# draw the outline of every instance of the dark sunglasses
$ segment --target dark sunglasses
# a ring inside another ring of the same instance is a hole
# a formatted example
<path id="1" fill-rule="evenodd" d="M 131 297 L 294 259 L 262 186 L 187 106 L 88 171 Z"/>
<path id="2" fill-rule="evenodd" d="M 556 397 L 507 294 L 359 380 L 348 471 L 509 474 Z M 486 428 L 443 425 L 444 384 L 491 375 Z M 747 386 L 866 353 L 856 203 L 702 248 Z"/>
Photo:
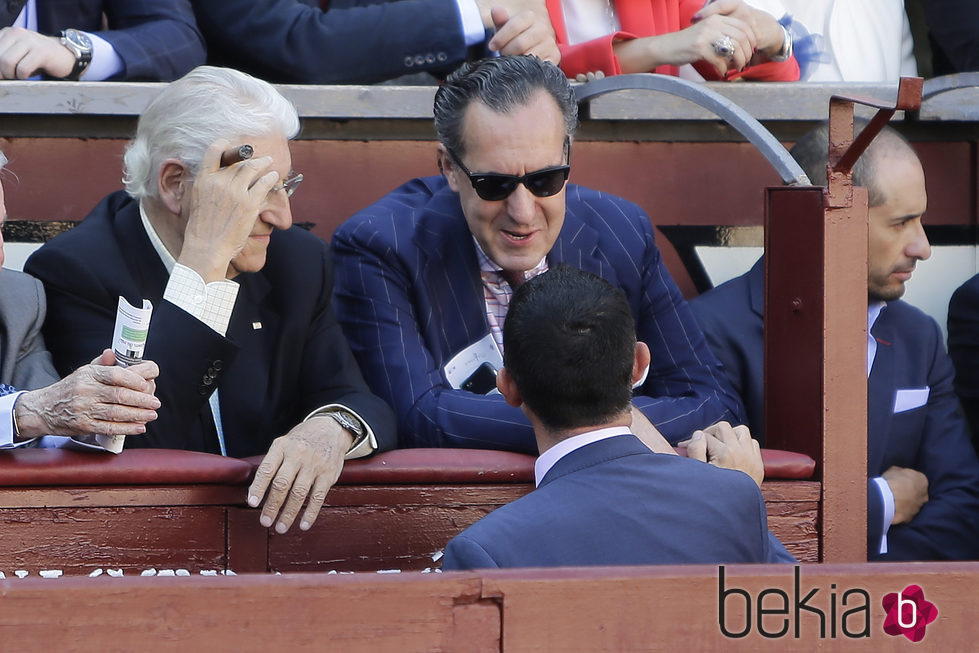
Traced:
<path id="1" fill-rule="evenodd" d="M 454 161 L 469 179 L 472 186 L 478 196 L 485 201 L 500 201 L 506 199 L 516 188 L 519 184 L 523 184 L 534 196 L 543 198 L 552 196 L 560 192 L 569 177 L 570 165 L 553 166 L 528 173 L 521 176 L 496 173 L 472 173 L 452 150 L 447 150 Z M 567 152 L 567 142 L 564 150 Z"/>

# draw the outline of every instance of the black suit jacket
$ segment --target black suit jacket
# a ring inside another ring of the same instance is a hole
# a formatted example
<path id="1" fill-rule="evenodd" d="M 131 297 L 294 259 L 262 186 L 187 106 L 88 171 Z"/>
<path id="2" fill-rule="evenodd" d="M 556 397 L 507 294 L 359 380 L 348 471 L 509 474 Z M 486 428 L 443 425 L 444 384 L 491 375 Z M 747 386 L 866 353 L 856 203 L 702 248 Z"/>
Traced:
<path id="1" fill-rule="evenodd" d="M 332 0 L 327 10 L 321 9 L 319 0 L 194 0 L 194 11 L 208 46 L 208 63 L 236 68 L 270 81 L 282 83 L 333 84 L 370 83 L 418 72 L 449 72 L 466 59 L 467 51 L 455 0 L 400 0 L 391 2 L 363 0 Z"/>
<path id="2" fill-rule="evenodd" d="M 44 333 L 58 368 L 64 373 L 88 361 L 110 343 L 119 295 L 138 306 L 146 298 L 155 305 L 144 357 L 158 362 L 161 371 L 156 390 L 161 402 L 158 420 L 149 424 L 146 436 L 127 438 L 127 445 L 217 452 L 217 443 L 207 399 L 214 388 L 220 389 L 222 422 L 229 455 L 240 457 L 265 453 L 274 438 L 284 434 L 314 408 L 332 403 L 344 404 L 365 418 L 375 431 L 381 450 L 395 446 L 394 419 L 388 406 L 368 390 L 332 312 L 332 265 L 328 247 L 318 238 L 296 227 L 272 235 L 266 264 L 260 272 L 236 277 L 241 287 L 225 338 L 162 297 L 169 276 L 141 224 L 137 203 L 121 191 L 106 197 L 78 227 L 51 240 L 30 258 L 26 267 L 45 284 L 49 307 Z"/>
<path id="3" fill-rule="evenodd" d="M 190 0 L 37 0 L 38 32 L 48 35 L 59 35 L 62 29 L 73 28 L 96 34 L 110 43 L 125 64 L 125 70 L 115 79 L 162 81 L 170 81 L 182 76 L 205 61 L 205 50 L 203 38 L 197 28 Z M 103 11 L 108 23 L 108 29 L 103 31 Z"/>

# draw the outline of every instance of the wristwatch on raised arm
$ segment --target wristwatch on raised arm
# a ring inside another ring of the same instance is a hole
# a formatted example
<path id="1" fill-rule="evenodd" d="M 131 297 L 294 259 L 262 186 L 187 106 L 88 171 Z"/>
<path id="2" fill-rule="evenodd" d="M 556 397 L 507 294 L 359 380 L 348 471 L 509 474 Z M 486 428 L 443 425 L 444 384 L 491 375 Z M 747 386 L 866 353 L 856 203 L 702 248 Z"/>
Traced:
<path id="1" fill-rule="evenodd" d="M 91 40 L 87 34 L 78 30 L 69 28 L 62 31 L 61 34 L 60 43 L 70 51 L 71 51 L 75 58 L 75 63 L 73 68 L 69 74 L 62 79 L 69 80 L 78 80 L 81 75 L 89 65 L 92 59 L 93 46 Z"/>

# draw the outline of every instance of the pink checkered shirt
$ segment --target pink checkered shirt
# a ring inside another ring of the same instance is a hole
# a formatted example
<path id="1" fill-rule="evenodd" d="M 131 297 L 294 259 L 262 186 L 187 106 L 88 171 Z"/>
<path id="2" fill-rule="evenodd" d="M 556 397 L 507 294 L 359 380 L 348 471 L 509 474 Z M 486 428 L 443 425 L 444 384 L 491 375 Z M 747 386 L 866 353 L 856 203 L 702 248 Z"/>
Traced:
<path id="1" fill-rule="evenodd" d="M 510 300 L 514 291 L 501 274 L 502 268 L 490 259 L 474 239 L 481 275 L 488 323 L 495 342 L 502 356 L 503 353 L 503 324 L 507 313 Z M 523 272 L 525 280 L 535 277 L 549 269 L 545 257 L 533 269 Z"/>

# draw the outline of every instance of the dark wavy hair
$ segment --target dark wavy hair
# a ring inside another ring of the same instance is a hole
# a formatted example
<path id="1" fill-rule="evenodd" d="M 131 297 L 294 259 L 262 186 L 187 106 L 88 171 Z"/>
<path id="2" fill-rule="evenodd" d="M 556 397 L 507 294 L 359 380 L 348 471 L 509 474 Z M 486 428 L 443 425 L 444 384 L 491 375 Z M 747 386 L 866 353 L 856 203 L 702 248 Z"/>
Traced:
<path id="1" fill-rule="evenodd" d="M 608 423 L 629 409 L 632 396 L 632 374 L 636 339 L 634 319 L 624 293 L 599 277 L 573 267 L 559 265 L 523 284 L 513 296 L 504 325 L 504 364 L 527 405 L 548 429 L 556 431 Z"/>
<path id="2" fill-rule="evenodd" d="M 551 95 L 563 114 L 567 136 L 572 136 L 577 126 L 577 105 L 570 85 L 564 73 L 556 66 L 530 55 L 490 58 L 465 64 L 451 74 L 437 90 L 434 101 L 435 129 L 440 142 L 449 150 L 462 157 L 465 153 L 462 126 L 466 110 L 470 103 L 477 100 L 499 113 L 506 113 L 516 107 L 525 106 L 540 89 Z"/>

